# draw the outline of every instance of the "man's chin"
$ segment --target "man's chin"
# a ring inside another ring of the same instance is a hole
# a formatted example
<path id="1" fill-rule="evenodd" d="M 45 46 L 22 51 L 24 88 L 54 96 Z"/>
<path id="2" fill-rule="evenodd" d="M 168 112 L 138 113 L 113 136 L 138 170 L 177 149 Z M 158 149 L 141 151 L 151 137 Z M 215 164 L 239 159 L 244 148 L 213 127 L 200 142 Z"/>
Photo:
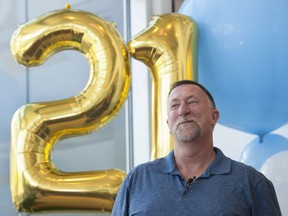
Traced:
<path id="1" fill-rule="evenodd" d="M 178 130 L 174 133 L 175 135 L 175 139 L 179 140 L 177 141 L 186 142 L 190 142 L 196 140 L 200 133 L 198 130 L 195 130 L 195 127 L 189 128 L 182 128 L 182 130 Z M 192 133 L 190 132 L 193 131 Z"/>
<path id="2" fill-rule="evenodd" d="M 185 134 L 181 133 L 183 134 L 178 134 L 175 136 L 175 140 L 176 139 L 181 142 L 190 142 L 194 140 L 195 138 L 195 136 L 191 134 Z"/>

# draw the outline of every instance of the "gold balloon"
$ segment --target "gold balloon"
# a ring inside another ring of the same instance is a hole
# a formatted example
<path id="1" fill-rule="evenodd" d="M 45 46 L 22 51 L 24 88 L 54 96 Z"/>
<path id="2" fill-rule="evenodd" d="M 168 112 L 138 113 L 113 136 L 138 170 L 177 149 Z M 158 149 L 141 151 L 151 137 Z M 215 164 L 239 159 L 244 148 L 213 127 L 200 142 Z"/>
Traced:
<path id="1" fill-rule="evenodd" d="M 152 79 L 152 107 L 151 111 L 152 115 L 152 128 L 151 132 L 152 134 L 151 159 L 159 158 L 167 155 L 169 151 L 173 148 L 173 141 L 166 124 L 167 116 L 167 98 L 170 86 L 175 81 L 186 79 L 197 80 L 197 60 L 198 38 L 198 30 L 197 25 L 194 20 L 190 17 L 175 13 L 170 13 L 159 16 L 155 16 L 153 20 L 149 23 L 149 26 L 133 38 L 128 45 L 130 53 L 132 57 L 141 61 L 147 65 L 150 71 Z"/>
<path id="2" fill-rule="evenodd" d="M 70 4 L 66 4 L 65 7 L 65 9 L 69 9 L 67 10 L 71 9 L 71 5 Z"/>
<path id="3" fill-rule="evenodd" d="M 11 40 L 11 50 L 13 55 L 18 62 L 27 66 L 41 65 L 50 56 L 57 52 L 68 49 L 76 50 L 82 53 L 87 57 L 91 68 L 89 81 L 84 89 L 76 96 L 58 101 L 28 104 L 20 108 L 14 115 L 11 127 L 11 189 L 12 201 L 18 211 L 32 212 L 53 211 L 68 211 L 72 210 L 81 211 L 111 211 L 116 195 L 121 184 L 126 175 L 124 171 L 115 169 L 84 172 L 64 172 L 57 169 L 51 159 L 51 152 L 57 142 L 65 138 L 87 134 L 102 127 L 113 119 L 119 112 L 128 94 L 130 87 L 130 66 L 127 48 L 122 38 L 111 23 L 107 22 L 92 14 L 84 11 L 62 10 L 46 14 L 23 25 L 15 32 Z"/>

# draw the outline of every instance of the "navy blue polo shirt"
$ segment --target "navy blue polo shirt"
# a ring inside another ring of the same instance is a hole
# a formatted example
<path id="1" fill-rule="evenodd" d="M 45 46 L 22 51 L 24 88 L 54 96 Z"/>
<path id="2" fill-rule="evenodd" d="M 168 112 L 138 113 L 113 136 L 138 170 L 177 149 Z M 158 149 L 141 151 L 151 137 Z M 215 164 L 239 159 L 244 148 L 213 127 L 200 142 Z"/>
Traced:
<path id="1" fill-rule="evenodd" d="M 216 156 L 204 173 L 188 186 L 176 167 L 173 150 L 166 157 L 142 164 L 136 167 L 128 174 L 121 187 L 117 195 L 112 212 L 112 216 L 132 216 L 137 215 L 162 216 L 173 216 L 177 215 L 184 216 L 189 215 L 202 216 L 247 216 L 251 215 L 264 216 L 277 216 L 281 215 L 280 209 L 274 188 L 271 182 L 264 175 L 253 168 L 242 163 L 232 160 L 224 155 L 220 149 L 215 148 Z"/>

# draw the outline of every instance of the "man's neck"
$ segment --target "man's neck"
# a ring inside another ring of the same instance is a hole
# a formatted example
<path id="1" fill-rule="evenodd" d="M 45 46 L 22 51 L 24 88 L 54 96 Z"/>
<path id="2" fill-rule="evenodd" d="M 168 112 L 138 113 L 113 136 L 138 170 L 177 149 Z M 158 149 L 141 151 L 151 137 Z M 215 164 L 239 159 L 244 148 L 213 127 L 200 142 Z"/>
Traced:
<path id="1" fill-rule="evenodd" d="M 191 145 L 183 147 L 175 146 L 174 152 L 175 156 L 175 162 L 177 167 L 179 171 L 186 181 L 190 178 L 194 176 L 198 177 L 199 176 L 206 170 L 210 163 L 214 160 L 215 156 L 216 155 L 214 150 L 213 145 L 202 146 L 192 145 Z"/>

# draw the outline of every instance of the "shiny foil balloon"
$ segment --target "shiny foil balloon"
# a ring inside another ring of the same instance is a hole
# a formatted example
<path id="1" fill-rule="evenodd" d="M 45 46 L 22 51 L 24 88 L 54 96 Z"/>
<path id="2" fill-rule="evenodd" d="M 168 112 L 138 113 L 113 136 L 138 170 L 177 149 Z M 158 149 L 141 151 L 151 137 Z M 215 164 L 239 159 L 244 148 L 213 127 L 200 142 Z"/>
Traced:
<path id="1" fill-rule="evenodd" d="M 152 144 L 151 159 L 162 157 L 167 155 L 169 151 L 173 148 L 173 141 L 166 123 L 167 119 L 167 101 L 168 93 L 170 89 L 170 85 L 176 81 L 186 79 L 197 80 L 197 55 L 198 33 L 197 25 L 192 18 L 184 15 L 173 13 L 156 16 L 150 23 L 147 29 L 145 29 L 133 38 L 128 45 L 132 57 L 141 61 L 147 65 L 151 73 L 152 79 L 152 120 Z"/>
<path id="2" fill-rule="evenodd" d="M 11 142 L 11 191 L 13 203 L 18 211 L 32 212 L 53 211 L 69 211 L 73 210 L 82 211 L 111 211 L 118 190 L 125 176 L 125 172 L 115 169 L 98 171 L 67 173 L 57 169 L 51 159 L 51 152 L 57 142 L 65 138 L 87 134 L 102 127 L 113 119 L 122 106 L 130 89 L 130 66 L 127 49 L 124 42 L 112 24 L 92 14 L 83 11 L 61 10 L 46 14 L 23 25 L 14 33 L 11 42 L 12 54 L 19 63 L 28 66 L 41 65 L 50 56 L 57 52 L 67 49 L 74 49 L 84 54 L 89 61 L 91 69 L 89 81 L 81 93 L 73 97 L 52 102 L 28 104 L 20 108 L 15 114 L 12 121 Z"/>

